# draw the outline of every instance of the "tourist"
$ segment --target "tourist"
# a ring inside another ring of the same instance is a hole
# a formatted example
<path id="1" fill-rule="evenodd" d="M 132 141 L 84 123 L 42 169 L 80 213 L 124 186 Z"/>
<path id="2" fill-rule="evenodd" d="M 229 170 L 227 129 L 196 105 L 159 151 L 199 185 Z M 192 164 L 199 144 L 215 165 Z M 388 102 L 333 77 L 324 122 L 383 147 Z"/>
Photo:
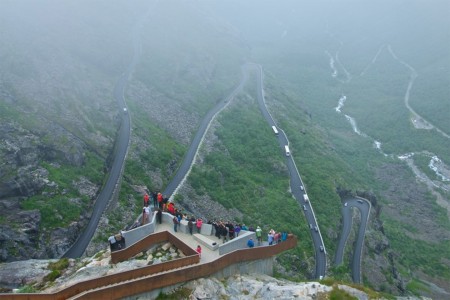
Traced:
<path id="1" fill-rule="evenodd" d="M 241 230 L 241 226 L 238 224 L 236 225 L 235 225 L 234 229 L 234 233 L 235 237 L 238 237 Z"/>
<path id="2" fill-rule="evenodd" d="M 247 245 L 249 248 L 253 248 L 254 246 L 254 242 L 252 238 L 250 238 L 247 243 Z"/>
<path id="3" fill-rule="evenodd" d="M 261 245 L 262 241 L 262 228 L 261 230 L 260 226 L 257 226 L 256 231 L 256 236 L 258 241 L 258 245 Z"/>
<path id="4" fill-rule="evenodd" d="M 144 206 L 143 210 L 142 225 L 146 224 L 148 222 L 149 216 L 150 211 L 149 210 L 148 206 Z"/>
<path id="5" fill-rule="evenodd" d="M 149 197 L 148 193 L 145 193 L 144 198 L 143 196 L 144 200 L 144 206 L 148 206 L 149 204 Z"/>
<path id="6" fill-rule="evenodd" d="M 282 233 L 278 232 L 274 234 L 274 243 L 277 244 L 281 242 L 281 234 Z"/>
<path id="7" fill-rule="evenodd" d="M 159 208 L 158 208 L 156 216 L 157 220 L 158 223 L 161 224 L 162 224 L 162 210 Z"/>
<path id="8" fill-rule="evenodd" d="M 189 219 L 188 224 L 189 232 L 192 236 L 193 232 L 193 228 L 194 224 L 192 220 L 193 219 Z"/>
<path id="9" fill-rule="evenodd" d="M 167 206 L 167 210 L 170 214 L 175 215 L 176 215 L 175 212 L 176 208 L 175 210 L 175 204 L 173 202 L 169 202 Z"/>
<path id="10" fill-rule="evenodd" d="M 156 192 L 151 192 L 151 198 L 153 201 L 153 205 L 155 209 L 158 207 L 157 194 Z"/>
<path id="11" fill-rule="evenodd" d="M 202 249 L 200 245 L 198 245 L 196 251 L 198 253 L 200 260 L 201 258 Z"/>
<path id="12" fill-rule="evenodd" d="M 163 197 L 161 193 L 159 191 L 157 194 L 157 200 L 159 208 L 163 209 Z"/>
<path id="13" fill-rule="evenodd" d="M 268 234 L 268 244 L 271 245 L 273 244 L 274 238 L 274 231 L 275 230 L 271 229 Z"/>
<path id="14" fill-rule="evenodd" d="M 173 217 L 174 231 L 177 232 L 177 228 L 179 223 L 178 218 L 175 216 Z"/>
<path id="15" fill-rule="evenodd" d="M 198 218 L 196 222 L 197 232 L 200 233 L 201 231 L 201 229 L 203 221 L 201 218 Z"/>
<path id="16" fill-rule="evenodd" d="M 234 225 L 232 224 L 230 223 L 232 222 L 228 222 L 226 225 L 226 226 L 228 230 L 230 240 L 232 240 L 234 237 Z"/>

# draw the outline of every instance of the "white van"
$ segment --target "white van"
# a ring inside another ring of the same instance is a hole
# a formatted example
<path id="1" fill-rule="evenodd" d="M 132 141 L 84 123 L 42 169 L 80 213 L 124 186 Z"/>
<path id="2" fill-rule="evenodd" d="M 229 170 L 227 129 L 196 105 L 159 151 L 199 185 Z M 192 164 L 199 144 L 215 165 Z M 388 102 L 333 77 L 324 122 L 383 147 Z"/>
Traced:
<path id="1" fill-rule="evenodd" d="M 277 126 L 272 126 L 273 132 L 274 130 L 275 135 L 278 135 L 279 133 L 276 127 Z"/>
<path id="2" fill-rule="evenodd" d="M 286 156 L 290 156 L 290 152 L 289 147 L 288 145 L 285 145 L 285 150 Z"/>
<path id="3" fill-rule="evenodd" d="M 303 197 L 304 197 L 304 201 L 307 202 L 309 201 L 308 195 L 306 194 L 304 194 Z"/>

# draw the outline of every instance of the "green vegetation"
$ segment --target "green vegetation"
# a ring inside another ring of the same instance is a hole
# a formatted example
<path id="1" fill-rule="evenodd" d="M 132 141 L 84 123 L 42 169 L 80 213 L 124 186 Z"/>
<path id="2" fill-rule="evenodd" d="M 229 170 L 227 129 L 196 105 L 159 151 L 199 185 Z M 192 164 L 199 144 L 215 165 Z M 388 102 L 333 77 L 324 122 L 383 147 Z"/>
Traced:
<path id="1" fill-rule="evenodd" d="M 43 193 L 28 198 L 21 202 L 21 206 L 27 210 L 38 209 L 41 213 L 42 221 L 40 225 L 43 228 L 52 229 L 58 227 L 63 227 L 79 219 L 81 214 L 90 205 L 90 200 L 88 196 L 79 194 L 73 185 L 73 181 L 85 177 L 90 180 L 93 184 L 102 184 L 103 176 L 103 164 L 99 158 L 87 152 L 86 157 L 86 163 L 80 168 L 65 165 L 61 166 L 43 162 L 42 166 L 49 172 L 48 179 L 56 183 L 58 187 L 45 187 Z"/>
<path id="2" fill-rule="evenodd" d="M 61 271 L 65 269 L 69 266 L 69 259 L 67 258 L 63 258 L 55 262 L 50 262 L 48 266 L 48 269 L 52 270 L 56 270 Z"/>
<path id="3" fill-rule="evenodd" d="M 47 282 L 52 282 L 54 281 L 61 276 L 61 272 L 58 270 L 52 270 L 51 272 L 44 277 L 44 281 Z"/>
<path id="4" fill-rule="evenodd" d="M 358 290 L 362 291 L 368 295 L 369 299 L 381 299 L 379 298 L 388 299 L 395 299 L 395 297 L 391 295 L 383 293 L 379 293 L 370 288 L 361 285 L 349 283 L 348 281 L 342 281 L 331 277 L 327 277 L 319 281 L 320 283 L 334 288 L 330 294 L 331 299 L 357 299 L 352 296 L 345 291 L 338 288 L 340 284 L 349 286 Z"/>
<path id="5" fill-rule="evenodd" d="M 338 288 L 334 287 L 329 296 L 330 296 L 329 300 L 354 300 L 359 299 L 356 297 L 351 295 L 347 292 Z"/>
<path id="6" fill-rule="evenodd" d="M 44 277 L 44 281 L 48 282 L 52 282 L 56 280 L 57 278 L 61 276 L 62 272 L 63 271 L 69 266 L 69 262 L 68 258 L 63 258 L 55 262 L 50 262 L 48 266 L 48 269 L 52 271 Z"/>
<path id="7" fill-rule="evenodd" d="M 138 114 L 133 117 L 134 130 L 134 134 L 150 145 L 142 149 L 137 149 L 137 145 L 132 145 L 133 150 L 140 154 L 139 160 L 128 160 L 126 164 L 125 174 L 132 178 L 134 184 L 150 184 L 149 187 L 153 190 L 163 190 L 163 188 L 174 174 L 172 170 L 168 168 L 172 161 L 176 161 L 175 168 L 178 168 L 182 161 L 187 147 L 179 143 L 159 126 L 150 122 L 146 116 Z M 150 170 L 157 170 L 161 173 L 163 181 L 163 186 L 155 186 L 154 183 L 148 182 L 148 175 Z M 132 104 L 130 106 L 138 111 L 138 107 Z"/>
<path id="8" fill-rule="evenodd" d="M 421 281 L 416 279 L 414 279 L 409 282 L 408 283 L 406 287 L 408 291 L 412 292 L 413 294 L 418 296 L 423 294 L 423 292 L 429 293 L 430 291 L 430 289 L 428 285 Z"/>
<path id="9" fill-rule="evenodd" d="M 32 285 L 26 285 L 19 288 L 18 293 L 34 293 L 38 292 L 37 288 L 36 290 Z"/>
<path id="10" fill-rule="evenodd" d="M 278 145 L 271 129 L 263 118 L 254 99 L 246 93 L 238 97 L 229 109 L 221 113 L 218 119 L 220 126 L 214 133 L 220 138 L 220 144 L 216 145 L 213 150 L 206 155 L 202 165 L 195 165 L 188 179 L 189 183 L 194 187 L 197 193 L 201 194 L 206 193 L 227 208 L 236 208 L 244 214 L 244 220 L 237 220 L 253 226 L 260 225 L 265 235 L 272 227 L 276 230 L 292 232 L 299 237 L 298 247 L 294 252 L 301 257 L 312 255 L 312 244 L 309 230 L 298 204 L 288 191 L 289 185 L 283 152 Z M 255 90 L 251 89 L 252 96 Z"/>
<path id="11" fill-rule="evenodd" d="M 387 236 L 389 236 L 392 244 L 392 248 L 396 250 L 399 256 L 398 259 L 399 263 L 411 270 L 421 270 L 428 274 L 432 274 L 435 276 L 441 276 L 445 278 L 450 278 L 450 270 L 447 265 L 443 263 L 443 260 L 450 259 L 448 248 L 450 250 L 450 241 L 442 241 L 433 244 L 417 239 L 411 238 L 409 234 L 405 234 L 406 229 L 403 224 L 393 220 L 385 220 L 385 228 Z M 414 248 L 410 246 L 414 244 Z"/>
<path id="12" fill-rule="evenodd" d="M 340 60 L 352 77 L 349 82 L 345 82 L 344 70 L 337 65 L 341 82 L 332 77 L 327 55 L 323 55 L 324 48 L 333 55 L 338 48 L 331 39 L 317 37 L 312 44 L 299 43 L 295 40 L 286 40 L 277 44 L 260 43 L 253 50 L 254 59 L 264 65 L 266 101 L 275 108 L 271 110 L 280 127 L 284 129 L 291 142 L 291 150 L 304 181 L 322 231 L 329 255 L 333 253 L 339 228 L 339 212 L 340 200 L 335 193 L 337 188 L 355 191 L 369 191 L 377 197 L 379 205 L 390 205 L 395 207 L 397 199 L 386 199 L 388 181 L 384 179 L 384 172 L 392 172 L 402 164 L 394 156 L 406 153 L 428 151 L 436 155 L 449 165 L 450 159 L 449 153 L 450 141 L 435 131 L 414 129 L 410 120 L 410 113 L 405 106 L 404 99 L 410 74 L 406 67 L 392 57 L 386 48 L 380 52 L 375 64 L 369 66 L 364 76 L 358 76 L 371 60 L 381 45 L 377 40 L 366 40 L 357 46 L 339 48 Z M 450 274 L 444 270 L 446 266 L 442 261 L 448 259 L 448 241 L 425 242 L 410 237 L 424 232 L 418 224 L 416 228 L 392 221 L 382 210 L 385 233 L 391 244 L 391 248 L 400 258 L 399 263 L 409 270 L 419 268 L 429 275 L 436 275 L 432 270 L 437 267 L 439 276 L 449 279 Z M 436 121 L 441 129 L 448 128 L 448 119 L 442 99 L 447 85 L 437 76 L 433 76 L 435 92 L 423 82 L 433 82 L 426 77 L 421 83 L 419 75 L 413 87 L 410 103 L 421 114 L 434 123 L 433 112 L 437 116 Z M 427 217 L 442 228 L 448 228 L 449 223 L 444 210 L 436 205 L 433 195 L 425 200 L 434 207 Z M 437 178 L 428 167 L 429 158 L 424 155 L 414 155 L 420 169 L 433 179 Z M 363 137 L 354 133 L 344 114 L 354 117 L 360 131 L 368 135 Z M 343 94 L 348 98 L 340 114 L 334 110 Z M 393 156 L 383 156 L 373 145 L 373 139 L 381 142 L 382 151 Z M 402 180 L 416 186 L 414 175 L 411 171 Z M 404 48 L 395 47 L 397 55 L 412 55 Z M 332 268 L 333 276 L 340 278 L 346 271 Z M 403 212 L 410 211 L 412 207 L 402 207 Z M 422 58 L 414 57 L 411 62 Z M 418 248 L 410 246 L 418 244 Z"/>
<path id="13" fill-rule="evenodd" d="M 350 268 L 348 264 L 343 264 L 339 266 L 331 266 L 329 269 L 329 271 L 332 275 L 334 280 L 338 281 L 347 282 L 352 282 L 352 280 L 350 276 L 351 272 Z"/>

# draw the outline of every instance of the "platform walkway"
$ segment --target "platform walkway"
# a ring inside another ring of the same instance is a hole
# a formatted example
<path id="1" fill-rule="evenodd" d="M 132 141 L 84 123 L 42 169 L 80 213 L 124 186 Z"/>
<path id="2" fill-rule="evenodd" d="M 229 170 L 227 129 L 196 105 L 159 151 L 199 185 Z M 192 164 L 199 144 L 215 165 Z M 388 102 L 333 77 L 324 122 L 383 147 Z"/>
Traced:
<path id="1" fill-rule="evenodd" d="M 168 224 L 166 221 L 161 224 L 156 224 L 155 229 L 155 233 L 157 232 L 168 231 L 193 249 L 195 250 L 200 243 L 194 239 L 194 236 L 189 234 L 190 233 L 185 233 L 180 230 L 176 232 L 174 231 L 173 224 Z M 200 263 L 205 263 L 210 262 L 220 257 L 219 250 L 211 250 L 205 246 L 200 244 L 202 248 L 202 252 L 201 256 Z M 211 239 L 217 241 L 219 245 L 223 242 L 214 236 L 207 236 Z M 194 234 L 196 231 L 194 228 Z"/>

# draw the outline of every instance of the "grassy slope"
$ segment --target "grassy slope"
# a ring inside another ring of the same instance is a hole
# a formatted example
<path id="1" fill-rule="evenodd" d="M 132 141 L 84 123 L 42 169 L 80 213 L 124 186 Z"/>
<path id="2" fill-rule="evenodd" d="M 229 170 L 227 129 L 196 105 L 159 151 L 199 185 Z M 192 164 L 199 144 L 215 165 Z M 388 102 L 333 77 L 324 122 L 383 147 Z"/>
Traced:
<path id="1" fill-rule="evenodd" d="M 382 141 L 385 151 L 401 153 L 433 144 L 433 150 L 442 157 L 446 157 L 447 142 L 434 134 L 414 132 L 406 121 L 408 116 L 402 102 L 408 78 L 407 70 L 384 51 L 375 65 L 362 77 L 357 76 L 367 65 L 384 42 L 379 36 L 368 42 L 356 42 L 360 28 L 347 28 L 348 35 L 338 36 L 347 43 L 340 51 L 341 60 L 354 77 L 347 86 L 332 78 L 325 50 L 333 54 L 339 47 L 338 43 L 312 25 L 302 28 L 291 28 L 289 32 L 297 32 L 297 38 L 280 40 L 271 43 L 261 42 L 278 34 L 278 28 L 272 27 L 268 36 L 257 36 L 262 33 L 256 20 L 253 28 L 244 29 L 245 34 L 250 32 L 254 60 L 264 65 L 266 77 L 266 95 L 275 118 L 291 139 L 294 156 L 314 205 L 329 253 L 333 252 L 339 228 L 339 198 L 335 192 L 337 187 L 354 190 L 367 190 L 378 196 L 383 203 L 389 200 L 379 196 L 386 187 L 386 182 L 378 181 L 375 173 L 381 166 L 393 162 L 380 154 L 373 148 L 371 139 L 360 137 L 351 132 L 350 126 L 343 116 L 333 112 L 340 95 L 346 94 L 349 100 L 345 105 L 346 112 L 357 118 L 358 125 L 362 131 Z M 223 145 L 230 151 L 229 157 L 220 151 L 214 151 L 207 157 L 205 166 L 195 167 L 190 179 L 197 192 L 209 194 L 227 207 L 239 205 L 249 216 L 250 223 L 272 217 L 268 224 L 283 226 L 271 209 L 257 210 L 251 208 L 262 205 L 253 192 L 258 185 L 267 184 L 277 191 L 273 197 L 289 197 L 284 187 L 274 179 L 267 183 L 258 173 L 266 172 L 258 160 L 259 155 L 269 155 L 269 149 L 258 143 L 260 138 L 271 135 L 269 129 L 259 132 L 257 141 L 251 138 L 261 125 L 264 129 L 263 120 L 257 121 L 260 116 L 255 115 L 256 106 L 247 104 L 238 111 L 224 113 L 220 120 L 222 127 L 217 131 Z M 165 55 L 159 60 L 150 60 L 144 63 L 147 69 L 158 70 L 157 74 L 146 72 L 142 77 L 146 83 L 156 85 L 166 82 L 157 88 L 169 97 L 178 98 L 173 91 L 174 86 L 184 87 L 187 82 L 177 77 L 186 66 L 179 55 Z M 413 241 L 404 242 L 395 232 L 400 227 L 387 219 L 385 224 L 387 234 L 396 252 L 404 253 L 406 258 L 399 261 L 407 268 L 415 267 L 414 261 L 420 262 L 420 266 L 436 265 L 441 258 L 445 243 L 438 245 L 437 251 L 427 252 L 425 246 L 413 254 L 403 249 Z M 302 222 L 299 218 L 299 234 L 303 242 L 299 249 L 305 250 L 304 259 L 311 255 L 309 237 L 305 234 Z M 404 48 L 393 42 L 393 50 L 403 55 Z M 164 89 L 174 76 L 179 84 L 170 85 L 171 89 Z M 206 106 L 200 107 L 196 104 L 194 110 L 205 111 Z M 444 270 L 438 270 L 440 276 L 448 276 Z M 189 92 L 195 94 L 197 88 L 189 87 Z M 170 49 L 172 53 L 178 48 L 188 49 L 181 46 Z M 370 28 L 371 34 L 377 33 L 376 28 Z M 227 178 L 223 183 L 217 184 L 223 177 Z M 263 18 L 262 22 L 269 23 L 270 19 Z M 190 47 L 199 42 L 195 38 Z M 402 140 L 397 139 L 398 135 L 406 137 Z M 446 224 L 446 220 L 439 217 L 440 221 Z M 176 28 L 180 33 L 186 29 Z M 243 142 L 252 139 L 252 144 Z M 441 214 L 436 206 L 436 215 Z M 186 102 L 189 96 L 180 100 Z M 239 18 L 238 11 L 233 17 Z M 225 91 L 219 87 L 218 93 Z M 404 122 L 391 122 L 400 119 Z M 396 128 L 389 131 L 383 128 Z M 249 162 L 258 164 L 257 168 Z"/>
<path id="2" fill-rule="evenodd" d="M 176 116 L 186 114 L 196 115 L 194 130 L 203 116 L 215 103 L 227 95 L 241 78 L 240 62 L 246 51 L 236 38 L 231 30 L 219 22 L 206 19 L 197 8 L 189 4 L 170 1 L 163 1 L 152 7 L 150 15 L 145 21 L 141 32 L 142 46 L 142 53 L 130 84 L 134 92 L 138 92 L 140 99 L 128 92 L 127 101 L 132 119 L 132 141 L 130 154 L 127 159 L 124 176 L 125 181 L 121 189 L 120 199 L 122 207 L 132 207 L 135 213 L 140 213 L 142 197 L 132 186 L 146 186 L 152 190 L 163 190 L 181 163 L 188 146 L 181 143 L 164 128 L 164 124 L 160 124 L 152 118 L 152 111 L 161 106 L 170 105 L 176 110 L 169 112 Z M 122 219 L 110 224 L 110 231 L 121 229 L 126 221 Z M 162 182 L 153 182 L 149 173 L 155 172 L 160 175 Z M 154 107 L 147 103 L 155 103 Z M 119 215 L 112 218 L 120 219 Z"/>
<path id="3" fill-rule="evenodd" d="M 220 138 L 220 143 L 205 158 L 204 164 L 195 166 L 189 178 L 189 182 L 198 192 L 207 193 L 227 208 L 234 207 L 240 210 L 245 216 L 243 220 L 237 220 L 253 226 L 260 225 L 266 234 L 272 227 L 276 230 L 292 232 L 299 237 L 299 244 L 295 252 L 299 257 L 306 258 L 312 256 L 311 240 L 309 230 L 298 204 L 289 192 L 289 182 L 287 176 L 287 170 L 284 164 L 283 153 L 278 145 L 271 129 L 261 115 L 255 99 L 254 78 L 247 86 L 246 90 L 248 93 L 239 95 L 231 107 L 221 114 L 218 120 L 220 126 L 215 133 Z M 286 265 L 290 264 L 286 261 Z"/>

